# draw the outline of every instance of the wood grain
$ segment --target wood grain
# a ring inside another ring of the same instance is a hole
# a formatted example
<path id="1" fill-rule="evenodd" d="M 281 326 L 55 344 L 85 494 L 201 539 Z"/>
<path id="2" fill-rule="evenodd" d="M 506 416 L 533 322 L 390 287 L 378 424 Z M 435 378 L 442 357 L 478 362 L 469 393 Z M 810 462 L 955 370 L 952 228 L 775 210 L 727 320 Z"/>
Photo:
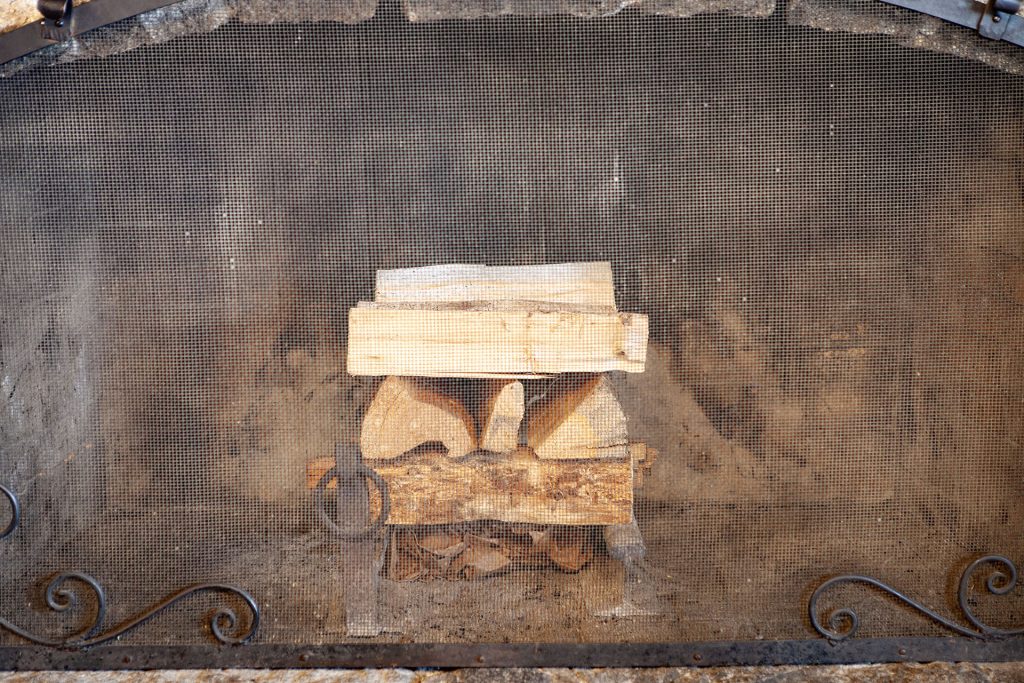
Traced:
<path id="1" fill-rule="evenodd" d="M 604 375 L 584 375 L 567 379 L 551 389 L 548 394 L 531 412 L 528 420 L 527 443 L 541 459 L 607 458 L 619 458 L 628 456 L 627 419 L 612 390 L 611 384 Z"/>
<path id="2" fill-rule="evenodd" d="M 492 380 L 484 382 L 482 390 L 484 394 L 479 417 L 480 449 L 500 453 L 511 452 L 517 448 L 520 426 L 524 417 L 525 403 L 525 394 L 523 384 L 517 381 Z"/>
<path id="3" fill-rule="evenodd" d="M 360 448 L 364 457 L 368 459 L 395 458 L 425 443 L 442 443 L 451 457 L 463 456 L 476 448 L 476 429 L 472 416 L 458 399 L 441 393 L 438 389 L 422 381 L 407 378 L 387 377 L 379 387 L 363 419 L 360 438 Z"/>
<path id="4" fill-rule="evenodd" d="M 510 522 L 575 525 L 584 524 L 623 524 L 631 520 L 633 496 L 631 460 L 542 461 L 528 454 L 523 457 L 496 456 L 474 454 L 461 459 L 440 458 L 434 453 L 405 459 L 376 463 L 374 467 L 388 483 L 391 502 L 390 524 L 440 524 L 489 519 Z"/>
<path id="5" fill-rule="evenodd" d="M 618 370 L 638 373 L 644 370 L 648 333 L 648 317 L 639 314 L 562 312 L 471 310 L 389 309 L 362 304 L 349 310 L 347 370 L 352 375 L 388 375 L 454 377 L 530 376 L 568 372 L 602 372 Z"/>
<path id="6" fill-rule="evenodd" d="M 377 271 L 375 301 L 379 303 L 400 302 L 430 303 L 520 301 L 529 301 L 603 308 L 610 312 L 615 311 L 614 286 L 611 265 L 607 262 L 586 262 L 524 266 L 490 266 L 470 264 L 450 264 L 404 269 Z"/>
<path id="7" fill-rule="evenodd" d="M 632 462 L 631 458 L 594 460 L 540 460 L 523 448 L 512 455 L 497 455 L 478 452 L 457 460 L 438 453 L 417 453 L 403 458 L 367 463 L 387 481 L 391 506 L 388 523 L 401 525 L 442 524 L 481 520 L 543 524 L 584 525 L 627 524 L 632 518 L 633 496 Z M 308 463 L 307 477 L 311 487 L 335 462 L 328 458 Z"/>

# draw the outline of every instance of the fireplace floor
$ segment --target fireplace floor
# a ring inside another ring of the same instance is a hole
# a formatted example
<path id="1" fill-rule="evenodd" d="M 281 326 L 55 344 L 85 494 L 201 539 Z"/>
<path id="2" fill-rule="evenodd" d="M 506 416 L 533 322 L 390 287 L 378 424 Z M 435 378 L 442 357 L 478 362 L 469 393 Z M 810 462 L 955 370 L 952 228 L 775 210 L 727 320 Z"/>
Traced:
<path id="1" fill-rule="evenodd" d="M 650 572 L 639 592 L 662 607 L 662 615 L 621 619 L 600 618 L 594 615 L 616 605 L 622 596 L 622 565 L 601 555 L 576 575 L 556 570 L 522 570 L 471 581 L 381 581 L 381 620 L 397 630 L 371 641 L 474 642 L 612 642 L 622 639 L 626 625 L 630 641 L 749 639 L 807 636 L 793 618 L 803 607 L 801 588 L 821 577 L 815 571 L 768 581 L 787 560 L 777 549 L 835 557 L 849 550 L 834 526 L 820 521 L 839 516 L 878 520 L 880 507 L 843 504 L 786 507 L 771 515 L 760 505 L 727 506 L 711 513 L 731 515 L 732 523 L 715 527 L 706 526 L 705 513 L 689 505 L 640 504 L 637 518 L 649 547 Z M 168 520 L 144 511 L 109 516 L 52 554 L 52 566 L 32 565 L 5 573 L 5 588 L 23 587 L 17 601 L 32 599 L 28 625 L 49 633 L 65 622 L 42 607 L 38 579 L 72 567 L 94 575 L 108 591 L 110 624 L 128 617 L 172 590 L 192 582 L 215 580 L 244 584 L 259 602 L 263 613 L 260 640 L 265 642 L 302 643 L 351 641 L 344 632 L 345 576 L 338 543 L 317 527 L 261 529 L 259 545 L 237 526 L 197 525 L 194 536 L 169 535 Z M 202 642 L 198 627 L 213 601 L 201 596 L 125 636 L 126 644 Z M 945 578 L 924 572 L 911 559 L 896 559 L 906 570 L 902 585 L 927 604 L 945 606 Z M 890 630 L 938 636 L 941 632 L 907 614 L 893 613 L 880 602 L 879 619 L 863 627 L 883 634 Z M 925 558 L 942 540 L 938 534 L 906 538 L 899 549 L 900 558 Z M 768 529 L 776 515 L 807 522 L 801 529 Z M 695 528 L 682 538 L 677 525 L 664 522 L 680 518 L 691 519 Z M 725 555 L 709 539 L 732 539 L 733 554 Z M 261 512 L 269 518 L 288 519 L 282 511 L 264 507 Z M 736 619 L 729 605 L 746 604 L 744 619 Z M 131 573 L 112 574 L 110 557 Z M 142 535 L 151 538 L 146 548 L 135 541 Z M 784 537 L 798 532 L 799 540 Z"/>

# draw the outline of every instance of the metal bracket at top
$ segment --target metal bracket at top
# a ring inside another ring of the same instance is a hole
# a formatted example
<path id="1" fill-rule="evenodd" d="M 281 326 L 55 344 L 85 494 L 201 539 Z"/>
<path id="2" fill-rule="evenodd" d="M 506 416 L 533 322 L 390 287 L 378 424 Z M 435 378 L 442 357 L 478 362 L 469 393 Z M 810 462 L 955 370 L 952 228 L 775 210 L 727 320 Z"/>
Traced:
<path id="1" fill-rule="evenodd" d="M 105 25 L 172 4 L 180 0 L 93 0 L 74 6 L 72 0 L 37 0 L 37 9 L 44 16 L 42 21 L 34 22 L 0 35 L 0 65 L 33 52 L 68 40 Z"/>
<path id="2" fill-rule="evenodd" d="M 1008 27 L 1013 23 L 1020 24 L 1024 19 L 1016 15 L 1021 10 L 1021 0 L 993 0 L 987 5 L 978 25 L 978 31 L 983 37 L 999 40 L 1003 39 Z"/>
<path id="3" fill-rule="evenodd" d="M 41 34 L 44 39 L 56 42 L 64 41 L 75 35 L 72 24 L 74 16 L 72 0 L 37 0 L 37 9 L 44 18 L 40 26 Z"/>
<path id="4" fill-rule="evenodd" d="M 1024 47 L 1024 17 L 1017 14 L 1021 8 L 1021 0 L 990 0 L 986 3 L 973 0 L 881 0 L 885 3 L 912 10 L 972 29 L 976 29 L 981 36 L 991 39 L 1004 41 Z"/>
<path id="5" fill-rule="evenodd" d="M 38 6 L 46 19 L 0 34 L 0 65 L 38 50 L 83 34 L 93 29 L 174 3 L 179 0 L 90 0 L 72 9 L 72 0 L 38 0 Z M 881 0 L 883 2 L 923 13 L 979 31 L 980 35 L 1005 41 L 1024 47 L 1024 18 L 1014 13 L 1019 10 L 1021 0 L 992 0 L 988 4 L 971 0 Z M 46 14 L 52 6 L 54 15 L 62 10 L 60 17 Z M 1018 10 L 1011 11 L 1014 5 Z"/>

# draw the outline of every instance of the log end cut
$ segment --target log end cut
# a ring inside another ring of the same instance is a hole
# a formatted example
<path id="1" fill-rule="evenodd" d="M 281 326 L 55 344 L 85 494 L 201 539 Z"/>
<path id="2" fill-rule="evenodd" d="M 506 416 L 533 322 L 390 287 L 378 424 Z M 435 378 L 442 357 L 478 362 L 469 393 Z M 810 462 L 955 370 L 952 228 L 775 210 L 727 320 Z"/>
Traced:
<path id="1" fill-rule="evenodd" d="M 442 444 L 450 457 L 460 457 L 476 449 L 476 430 L 473 418 L 459 400 L 442 392 L 437 388 L 422 380 L 400 377 L 388 377 L 381 384 L 364 417 L 360 439 L 360 447 L 364 458 L 371 459 L 395 458 L 423 444 Z"/>
<path id="2" fill-rule="evenodd" d="M 628 456 L 627 419 L 612 390 L 611 384 L 604 375 L 585 375 L 573 378 L 556 388 L 532 411 L 528 424 L 528 444 L 541 459 L 571 459 L 583 457 L 603 457 L 618 458 Z"/>

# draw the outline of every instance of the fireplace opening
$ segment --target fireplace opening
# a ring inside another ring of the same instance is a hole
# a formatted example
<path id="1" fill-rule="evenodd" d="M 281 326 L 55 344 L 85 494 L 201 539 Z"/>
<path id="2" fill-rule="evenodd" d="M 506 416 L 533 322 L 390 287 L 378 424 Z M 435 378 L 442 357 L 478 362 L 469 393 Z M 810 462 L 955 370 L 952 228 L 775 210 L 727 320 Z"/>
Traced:
<path id="1" fill-rule="evenodd" d="M 979 555 L 1022 557 L 1024 392 L 1024 81 L 1009 69 L 898 44 L 886 36 L 824 31 L 787 20 L 786 10 L 673 17 L 626 10 L 605 17 L 527 16 L 416 22 L 387 4 L 361 23 L 227 24 L 120 54 L 12 70 L 0 82 L 0 463 L 0 480 L 21 503 L 0 574 L 0 617 L 31 633 L 81 646 L 189 585 L 239 586 L 260 608 L 249 646 L 348 643 L 657 643 L 821 639 L 806 604 L 824 577 L 854 573 L 875 578 L 945 615 L 956 614 L 957 576 Z M 353 311 L 416 314 L 425 304 L 381 299 L 385 274 L 458 265 L 488 266 L 488 316 L 506 329 L 488 336 L 483 318 L 468 319 L 465 333 L 503 352 L 521 334 L 529 356 L 553 330 L 507 329 L 509 312 L 535 293 L 506 297 L 507 287 L 577 286 L 591 265 L 612 309 L 545 299 L 533 320 L 560 313 L 575 326 L 558 348 L 604 354 L 589 325 L 644 319 L 642 356 L 563 365 L 471 368 L 457 350 L 466 302 L 447 298 L 439 316 L 408 323 L 401 350 L 386 352 L 398 333 L 361 339 L 366 370 L 355 371 Z M 548 435 L 530 436 L 529 425 L 559 395 L 621 409 L 608 460 L 534 459 Z M 252 625 L 243 596 L 218 589 L 193 593 L 117 639 L 117 645 L 195 645 L 211 639 L 196 623 L 227 599 L 238 618 L 213 620 L 229 641 Z M 857 604 L 860 637 L 944 637 L 950 630 L 861 582 L 847 582 L 822 595 L 816 613 Z M 987 592 L 979 577 L 967 581 L 971 608 L 983 623 L 1011 629 L 1020 601 Z M 479 444 L 503 391 L 511 411 L 500 448 L 527 455 L 498 466 Z M 398 407 L 370 444 L 366 419 L 387 390 Z M 45 592 L 50 580 L 78 591 L 79 601 L 58 615 Z M 92 576 L 104 592 L 91 592 L 70 570 Z M 96 632 L 75 635 L 104 604 Z M 26 647 L 24 636 L 7 631 L 3 646 Z M 452 346 L 425 351 L 427 332 Z M 445 426 L 421 436 L 423 415 Z M 541 466 L 561 473 L 538 485 Z"/>

